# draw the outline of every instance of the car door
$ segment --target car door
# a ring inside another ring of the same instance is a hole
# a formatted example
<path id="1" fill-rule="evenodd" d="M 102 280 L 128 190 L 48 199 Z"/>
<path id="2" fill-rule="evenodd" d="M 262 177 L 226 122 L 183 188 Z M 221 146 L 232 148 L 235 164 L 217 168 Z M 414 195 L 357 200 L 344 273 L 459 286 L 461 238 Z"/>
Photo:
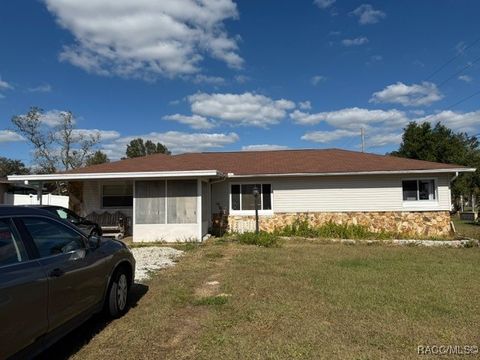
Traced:
<path id="1" fill-rule="evenodd" d="M 28 252 L 28 248 L 21 239 L 11 219 L 0 219 L 0 359 L 7 358 L 32 343 L 47 331 L 48 326 L 47 309 L 48 292 L 47 279 L 42 267 Z"/>
<path id="2" fill-rule="evenodd" d="M 77 316 L 91 310 L 103 300 L 107 277 L 106 265 L 101 253 L 98 249 L 91 249 L 87 247 L 88 240 L 78 231 L 54 219 L 39 217 L 26 217 L 21 219 L 25 228 L 38 251 L 39 257 L 39 262 L 43 268 L 48 278 L 49 288 L 48 313 L 49 323 L 49 331 L 54 329 Z"/>

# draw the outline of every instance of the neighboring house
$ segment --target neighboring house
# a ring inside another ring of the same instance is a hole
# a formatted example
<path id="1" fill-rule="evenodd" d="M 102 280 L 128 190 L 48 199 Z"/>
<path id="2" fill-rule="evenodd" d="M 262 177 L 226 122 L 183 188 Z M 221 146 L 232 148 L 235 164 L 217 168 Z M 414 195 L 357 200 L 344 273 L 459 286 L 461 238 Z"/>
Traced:
<path id="1" fill-rule="evenodd" d="M 258 184 L 260 191 L 260 228 L 268 231 L 291 223 L 300 216 L 305 216 L 315 226 L 330 221 L 349 224 L 360 224 L 374 231 L 391 231 L 414 235 L 447 235 L 450 231 L 451 181 L 459 172 L 470 172 L 476 170 L 460 166 L 334 149 L 320 150 L 290 150 L 255 152 L 228 152 L 190 153 L 170 156 L 159 154 L 87 167 L 59 174 L 9 176 L 9 180 L 34 182 L 63 181 L 75 182 L 83 193 L 77 197 L 81 200 L 83 216 L 93 211 L 121 211 L 132 218 L 134 241 L 174 241 L 201 240 L 210 230 L 213 218 L 224 212 L 230 231 L 249 231 L 254 229 L 254 208 L 253 185 Z"/>

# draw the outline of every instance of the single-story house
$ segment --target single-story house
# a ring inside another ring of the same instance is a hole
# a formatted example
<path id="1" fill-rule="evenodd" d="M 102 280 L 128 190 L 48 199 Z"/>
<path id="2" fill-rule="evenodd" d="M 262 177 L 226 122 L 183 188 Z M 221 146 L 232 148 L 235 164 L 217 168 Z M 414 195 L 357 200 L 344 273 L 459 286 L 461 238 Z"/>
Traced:
<path id="1" fill-rule="evenodd" d="M 255 228 L 253 187 L 258 187 L 260 228 L 269 231 L 287 224 L 304 215 L 314 226 L 330 221 L 338 223 L 363 225 L 373 231 L 388 231 L 430 236 L 447 235 L 451 230 L 450 218 L 451 202 L 450 183 L 461 172 L 472 172 L 476 169 L 455 165 L 423 161 L 336 149 L 296 150 L 186 153 L 177 155 L 157 154 L 81 168 L 63 173 L 35 175 L 13 175 L 8 180 L 34 182 L 68 181 L 81 191 L 74 197 L 79 199 L 82 216 L 94 211 L 121 211 L 131 218 L 134 241 L 201 241 L 221 217 L 230 231 L 251 231 Z"/>

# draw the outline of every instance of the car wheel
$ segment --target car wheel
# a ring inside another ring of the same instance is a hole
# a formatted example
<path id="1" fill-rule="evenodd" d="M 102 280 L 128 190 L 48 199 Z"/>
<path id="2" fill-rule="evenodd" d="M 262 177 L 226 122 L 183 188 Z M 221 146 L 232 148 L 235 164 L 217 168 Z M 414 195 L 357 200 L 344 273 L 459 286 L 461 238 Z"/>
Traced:
<path id="1" fill-rule="evenodd" d="M 112 279 L 107 296 L 106 307 L 106 311 L 108 316 L 115 318 L 122 316 L 127 310 L 128 306 L 129 284 L 127 272 L 122 269 L 118 269 L 115 273 Z"/>

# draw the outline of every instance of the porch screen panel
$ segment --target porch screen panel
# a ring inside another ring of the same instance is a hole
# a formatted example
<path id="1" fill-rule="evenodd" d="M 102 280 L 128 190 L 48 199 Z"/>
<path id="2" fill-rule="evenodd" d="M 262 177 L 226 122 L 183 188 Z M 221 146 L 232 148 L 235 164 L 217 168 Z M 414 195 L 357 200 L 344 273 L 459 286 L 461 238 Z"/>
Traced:
<path id="1" fill-rule="evenodd" d="M 136 224 L 165 224 L 165 181 L 137 181 L 135 185 L 135 220 Z"/>
<path id="2" fill-rule="evenodd" d="M 202 182 L 202 222 L 208 221 L 208 202 L 210 198 L 209 195 L 208 186 L 209 186 L 206 182 Z"/>
<path id="3" fill-rule="evenodd" d="M 197 223 L 197 180 L 169 180 L 167 183 L 167 224 L 179 224 L 188 223 L 190 224 Z"/>

